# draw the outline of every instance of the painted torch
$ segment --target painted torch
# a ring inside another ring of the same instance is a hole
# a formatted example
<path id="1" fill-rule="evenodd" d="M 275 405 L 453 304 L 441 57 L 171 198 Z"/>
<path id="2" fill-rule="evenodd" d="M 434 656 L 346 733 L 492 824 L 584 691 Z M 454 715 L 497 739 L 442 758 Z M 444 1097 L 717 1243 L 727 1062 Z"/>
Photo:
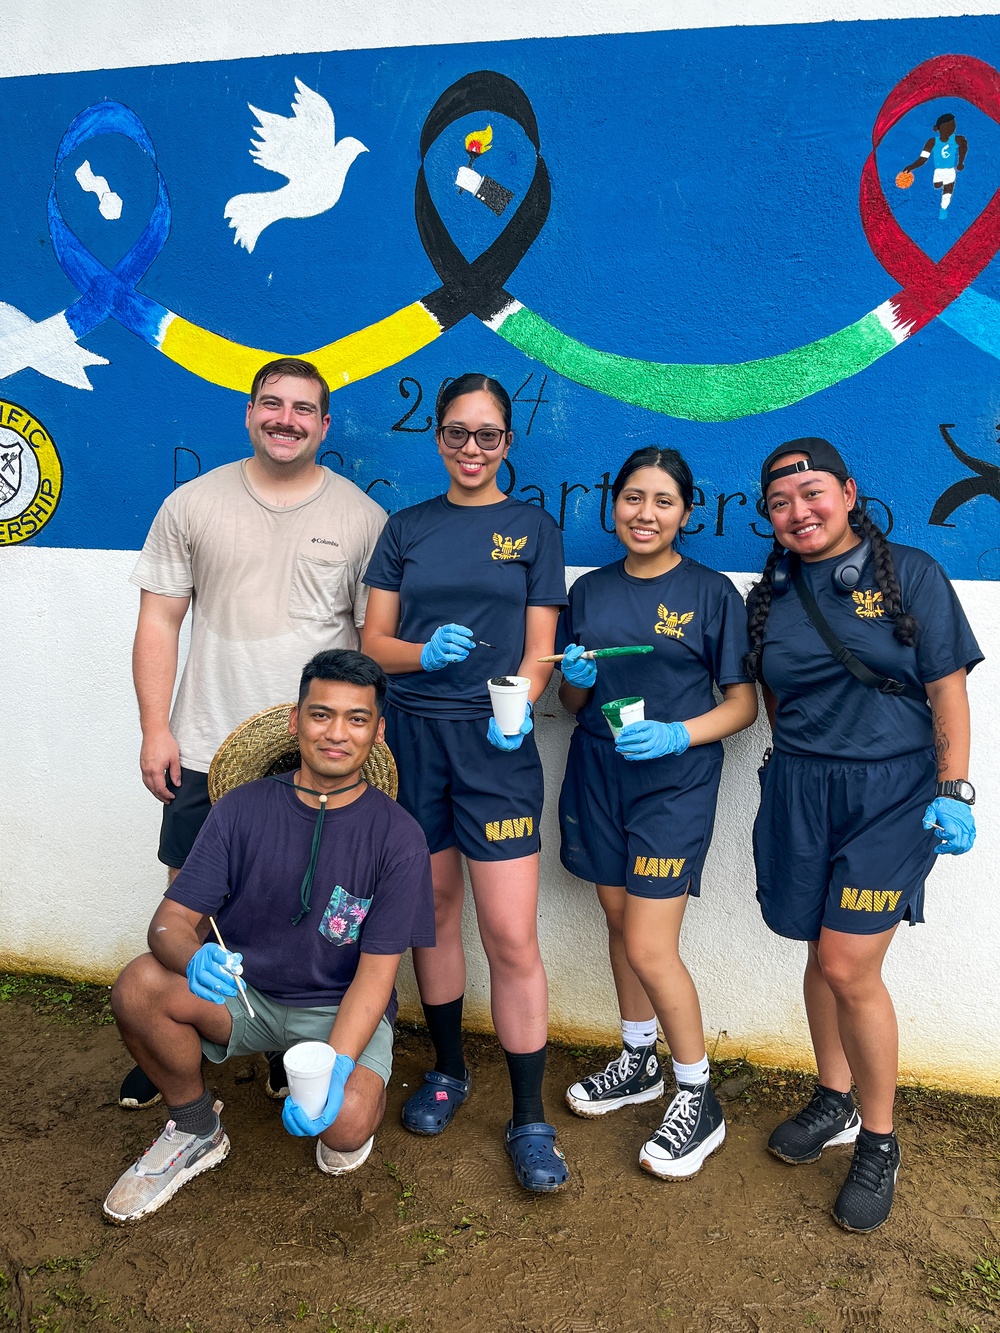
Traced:
<path id="1" fill-rule="evenodd" d="M 512 192 L 492 178 L 482 174 L 476 168 L 479 158 L 491 149 L 493 134 L 491 125 L 487 125 L 484 130 L 470 132 L 465 138 L 465 149 L 469 156 L 468 165 L 459 168 L 456 177 L 456 184 L 461 192 L 467 191 L 488 207 L 495 215 L 500 216 L 514 197 Z"/>

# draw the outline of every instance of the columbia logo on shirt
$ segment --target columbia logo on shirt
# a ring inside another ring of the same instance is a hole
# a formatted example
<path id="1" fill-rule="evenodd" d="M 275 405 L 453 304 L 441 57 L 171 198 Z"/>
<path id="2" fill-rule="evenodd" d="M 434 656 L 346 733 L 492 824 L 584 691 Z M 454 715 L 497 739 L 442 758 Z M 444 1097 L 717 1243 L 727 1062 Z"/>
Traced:
<path id="1" fill-rule="evenodd" d="M 493 536 L 494 548 L 491 554 L 491 558 L 498 561 L 517 560 L 529 540 L 526 535 L 517 539 L 494 532 Z"/>
<path id="2" fill-rule="evenodd" d="M 840 908 L 856 911 L 876 912 L 895 911 L 901 896 L 901 891 L 875 891 L 867 889 L 861 890 L 845 885 L 842 890 Z"/>
<path id="3" fill-rule="evenodd" d="M 681 875 L 686 858 L 668 859 L 640 855 L 636 857 L 633 873 L 638 876 L 664 878 L 677 878 Z"/>
<path id="4" fill-rule="evenodd" d="M 519 817 L 485 823 L 484 829 L 485 835 L 488 841 L 499 841 L 509 839 L 527 837 L 533 835 L 533 817 Z"/>
<path id="5" fill-rule="evenodd" d="M 883 602 L 883 593 L 870 590 L 863 591 L 853 591 L 852 596 L 855 603 L 855 613 L 859 618 L 874 620 L 882 617 L 884 613 Z"/>

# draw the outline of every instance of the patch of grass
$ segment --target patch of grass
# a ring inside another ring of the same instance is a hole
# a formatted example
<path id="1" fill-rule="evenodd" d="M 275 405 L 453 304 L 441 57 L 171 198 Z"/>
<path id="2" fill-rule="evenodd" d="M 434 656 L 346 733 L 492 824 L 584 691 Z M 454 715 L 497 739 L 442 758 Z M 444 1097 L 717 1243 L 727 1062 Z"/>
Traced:
<path id="1" fill-rule="evenodd" d="M 326 1323 L 326 1333 L 404 1333 L 408 1321 L 404 1318 L 387 1322 L 372 1317 L 361 1307 L 353 1304 L 344 1307 L 334 1306 L 332 1311 L 324 1316 Z"/>
<path id="2" fill-rule="evenodd" d="M 0 1269 L 0 1325 L 14 1325 L 19 1322 L 16 1312 L 7 1299 L 12 1287 L 12 1279 L 4 1270 Z"/>
<path id="3" fill-rule="evenodd" d="M 26 1002 L 38 1015 L 66 1023 L 80 1022 L 104 1025 L 114 1023 L 110 1005 L 110 987 L 67 981 L 61 978 L 0 972 L 0 1002 Z"/>
<path id="4" fill-rule="evenodd" d="M 417 1187 L 415 1182 L 408 1182 L 403 1180 L 395 1163 L 385 1160 L 384 1164 L 388 1175 L 396 1184 L 399 1190 L 399 1197 L 397 1201 L 397 1211 L 401 1220 L 405 1220 L 409 1217 L 411 1209 L 411 1201 L 416 1197 Z"/>
<path id="5" fill-rule="evenodd" d="M 1000 1251 L 983 1249 L 969 1266 L 955 1256 L 943 1255 L 925 1265 L 928 1272 L 930 1290 L 933 1295 L 964 1317 L 970 1314 L 990 1316 L 984 1327 L 996 1327 L 1000 1317 Z M 958 1325 L 975 1333 L 979 1325 Z"/>

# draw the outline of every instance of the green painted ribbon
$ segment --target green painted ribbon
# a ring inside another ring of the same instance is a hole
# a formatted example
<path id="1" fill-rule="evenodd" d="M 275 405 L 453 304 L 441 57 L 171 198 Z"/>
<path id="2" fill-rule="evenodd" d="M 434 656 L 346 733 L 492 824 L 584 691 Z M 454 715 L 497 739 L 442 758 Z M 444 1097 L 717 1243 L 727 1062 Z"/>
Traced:
<path id="1" fill-rule="evenodd" d="M 908 332 L 896 327 L 895 312 L 883 306 L 835 333 L 781 354 L 736 364 L 676 364 L 651 362 L 601 351 L 568 336 L 528 308 L 514 302 L 489 324 L 508 343 L 573 381 L 614 398 L 673 417 L 706 422 L 728 421 L 785 407 L 861 371 L 898 345 Z"/>

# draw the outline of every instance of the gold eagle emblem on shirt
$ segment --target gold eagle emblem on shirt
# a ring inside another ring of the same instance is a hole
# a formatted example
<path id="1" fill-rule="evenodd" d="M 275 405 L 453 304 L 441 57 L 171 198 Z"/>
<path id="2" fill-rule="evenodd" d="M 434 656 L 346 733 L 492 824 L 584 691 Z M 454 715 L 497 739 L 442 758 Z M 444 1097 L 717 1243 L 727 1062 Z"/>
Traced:
<path id="1" fill-rule="evenodd" d="M 876 592 L 872 590 L 859 591 L 855 590 L 851 593 L 855 605 L 855 613 L 859 618 L 874 620 L 882 617 L 884 613 L 882 591 Z"/>
<path id="2" fill-rule="evenodd" d="M 695 612 L 691 611 L 683 614 L 670 611 L 661 603 L 658 607 L 659 622 L 655 625 L 655 633 L 662 634 L 675 639 L 680 639 L 684 637 L 682 626 L 688 625 L 693 620 Z"/>
<path id="3" fill-rule="evenodd" d="M 507 536 L 503 536 L 498 533 L 493 533 L 494 548 L 491 554 L 491 558 L 498 561 L 517 560 L 528 541 L 527 535 L 517 539 Z"/>

